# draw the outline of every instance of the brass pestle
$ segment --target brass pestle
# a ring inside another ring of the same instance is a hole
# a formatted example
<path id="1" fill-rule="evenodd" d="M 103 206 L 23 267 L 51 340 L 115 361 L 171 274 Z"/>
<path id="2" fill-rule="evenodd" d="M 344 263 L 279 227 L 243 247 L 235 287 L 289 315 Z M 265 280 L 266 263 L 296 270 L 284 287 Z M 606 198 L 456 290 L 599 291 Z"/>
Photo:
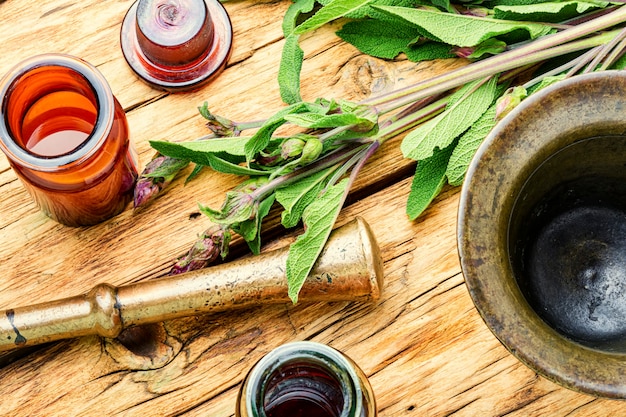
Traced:
<path id="1" fill-rule="evenodd" d="M 8 350 L 68 338 L 92 335 L 114 338 L 127 328 L 186 316 L 268 304 L 289 303 L 285 267 L 288 251 L 288 247 L 188 273 L 117 287 L 105 283 L 99 284 L 86 294 L 44 303 L 10 309 L 0 312 L 0 351 Z M 340 301 L 372 301 L 379 298 L 383 279 L 380 251 L 370 227 L 363 219 L 358 218 L 332 232 L 326 245 L 299 293 L 299 302 Z"/>

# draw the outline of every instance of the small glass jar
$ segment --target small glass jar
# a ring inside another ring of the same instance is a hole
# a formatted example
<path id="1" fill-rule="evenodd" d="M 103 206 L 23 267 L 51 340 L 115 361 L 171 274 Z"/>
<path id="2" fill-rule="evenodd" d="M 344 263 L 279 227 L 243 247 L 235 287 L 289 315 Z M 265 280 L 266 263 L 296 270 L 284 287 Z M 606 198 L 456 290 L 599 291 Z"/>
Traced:
<path id="1" fill-rule="evenodd" d="M 71 226 L 93 225 L 120 213 L 131 200 L 137 175 L 137 158 L 129 137 L 126 116 L 102 74 L 93 66 L 75 57 L 59 54 L 46 54 L 30 58 L 14 67 L 0 82 L 0 148 L 7 155 L 10 165 L 41 209 L 49 216 L 59 222 Z"/>
<path id="2" fill-rule="evenodd" d="M 233 34 L 231 22 L 226 10 L 218 0 L 137 0 L 129 9 L 122 23 L 121 32 L 121 45 L 124 56 L 131 69 L 145 82 L 156 88 L 174 92 L 195 89 L 210 81 L 224 69 L 231 51 Z"/>
<path id="3" fill-rule="evenodd" d="M 338 351 L 326 345 L 314 342 L 303 341 L 285 344 L 275 349 L 258 361 L 245 378 L 239 392 L 235 413 L 235 417 L 302 417 L 306 416 L 327 417 L 375 417 L 377 413 L 374 394 L 367 378 L 360 368 L 349 358 Z"/>

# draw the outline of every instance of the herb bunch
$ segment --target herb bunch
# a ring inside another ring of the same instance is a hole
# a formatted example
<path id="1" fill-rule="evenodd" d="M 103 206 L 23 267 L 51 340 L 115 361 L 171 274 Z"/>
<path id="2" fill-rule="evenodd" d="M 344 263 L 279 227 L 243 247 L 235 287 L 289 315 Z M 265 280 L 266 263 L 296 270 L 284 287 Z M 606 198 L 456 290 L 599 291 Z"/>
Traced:
<path id="1" fill-rule="evenodd" d="M 286 268 L 290 296 L 295 303 L 299 290 L 325 244 L 353 182 L 368 159 L 390 139 L 409 130 L 401 144 L 403 155 L 418 162 L 407 204 L 407 214 L 412 220 L 423 212 L 446 184 L 459 185 L 478 146 L 499 120 L 529 94 L 554 82 L 579 73 L 621 67 L 620 61 L 625 45 L 626 31 L 612 28 L 626 22 L 626 7 L 615 9 L 592 7 L 607 12 L 558 25 L 540 23 L 541 30 L 526 22 L 500 32 L 494 30 L 490 20 L 483 32 L 517 36 L 514 47 L 505 46 L 494 55 L 409 87 L 357 103 L 347 101 L 321 98 L 311 102 L 303 101 L 298 94 L 298 64 L 288 72 L 282 64 L 279 76 L 283 98 L 289 104 L 266 120 L 238 123 L 210 113 L 206 103 L 198 110 L 207 120 L 212 133 L 199 140 L 181 143 L 155 141 L 150 143 L 159 153 L 156 166 L 150 166 L 146 184 L 157 191 L 190 161 L 196 164 L 193 175 L 206 166 L 220 172 L 245 176 L 246 180 L 227 194 L 223 205 L 217 210 L 200 204 L 201 211 L 215 224 L 201 236 L 190 252 L 175 265 L 172 272 L 177 273 L 204 266 L 219 255 L 226 256 L 232 232 L 241 235 L 254 254 L 260 252 L 261 223 L 276 201 L 283 207 L 281 220 L 284 227 L 291 228 L 302 222 L 305 230 L 290 247 Z M 423 23 L 412 14 L 425 11 L 406 7 L 373 5 L 382 2 L 335 0 L 312 12 L 315 1 L 295 1 L 285 17 L 285 27 L 293 27 L 286 37 L 283 61 L 297 48 L 297 36 L 338 18 L 367 9 L 372 15 L 396 22 L 400 18 L 424 37 Z M 453 47 L 467 55 L 468 49 L 499 41 L 499 36 L 480 36 L 474 27 L 470 34 L 476 38 L 474 47 L 460 42 Z M 443 4 L 444 11 L 425 10 L 443 19 L 462 16 L 455 5 Z M 515 83 L 521 73 L 537 75 L 521 86 Z M 369 15 L 345 25 L 368 25 Z M 297 15 L 314 13 L 296 27 Z M 564 60 L 545 69 L 546 62 L 565 56 Z M 520 26 L 530 38 L 519 44 Z M 286 134 L 279 134 L 285 126 L 291 127 Z"/>

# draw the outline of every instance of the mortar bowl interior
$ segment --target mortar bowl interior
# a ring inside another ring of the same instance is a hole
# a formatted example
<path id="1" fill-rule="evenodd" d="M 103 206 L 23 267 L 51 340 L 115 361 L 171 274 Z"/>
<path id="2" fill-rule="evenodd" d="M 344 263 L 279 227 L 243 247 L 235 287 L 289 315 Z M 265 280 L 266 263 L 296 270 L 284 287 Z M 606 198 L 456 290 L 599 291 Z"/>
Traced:
<path id="1" fill-rule="evenodd" d="M 606 71 L 573 77 L 533 94 L 499 123 L 486 139 L 472 161 L 462 190 L 458 226 L 458 243 L 461 265 L 468 290 L 477 309 L 488 327 L 509 351 L 537 373 L 568 388 L 594 395 L 611 398 L 626 398 L 626 72 Z"/>

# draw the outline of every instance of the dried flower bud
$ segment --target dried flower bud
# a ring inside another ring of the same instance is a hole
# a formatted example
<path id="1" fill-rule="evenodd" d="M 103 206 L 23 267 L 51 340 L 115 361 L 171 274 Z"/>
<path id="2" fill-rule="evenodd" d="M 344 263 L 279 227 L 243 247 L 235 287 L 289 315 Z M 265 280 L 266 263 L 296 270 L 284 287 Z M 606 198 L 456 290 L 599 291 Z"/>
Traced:
<path id="1" fill-rule="evenodd" d="M 300 159 L 300 164 L 306 164 L 310 163 L 314 161 L 319 157 L 323 150 L 323 144 L 319 139 L 315 138 L 310 138 L 304 145 Z"/>
<path id="2" fill-rule="evenodd" d="M 194 244 L 185 256 L 179 258 L 172 268 L 169 274 L 174 275 L 203 268 L 207 266 L 217 259 L 218 255 L 226 256 L 228 252 L 228 247 L 231 237 L 230 232 L 219 226 L 212 226 L 199 236 L 198 240 Z"/>
<path id="3" fill-rule="evenodd" d="M 189 165 L 189 161 L 177 158 L 174 158 L 157 154 L 146 166 L 142 172 L 135 186 L 133 203 L 135 208 L 145 205 L 156 198 L 161 191 L 167 187 L 180 171 Z"/>

